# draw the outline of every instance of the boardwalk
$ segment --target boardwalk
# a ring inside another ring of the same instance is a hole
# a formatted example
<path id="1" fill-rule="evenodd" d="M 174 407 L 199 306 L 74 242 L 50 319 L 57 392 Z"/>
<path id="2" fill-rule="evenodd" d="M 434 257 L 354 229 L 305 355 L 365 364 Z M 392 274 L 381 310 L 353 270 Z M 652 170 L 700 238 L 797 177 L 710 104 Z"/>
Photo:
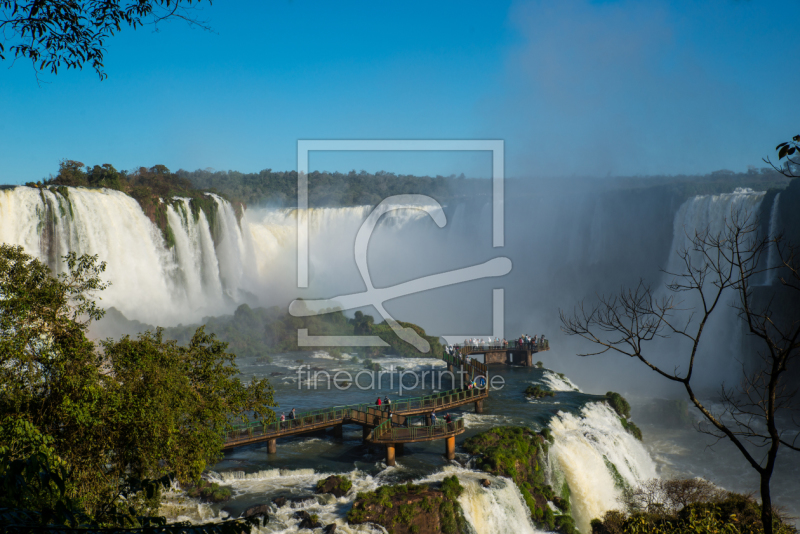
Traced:
<path id="1" fill-rule="evenodd" d="M 476 354 L 483 354 L 485 364 L 500 364 L 518 365 L 530 367 L 534 366 L 533 357 L 535 353 L 549 350 L 549 342 L 531 343 L 523 343 L 521 344 L 516 341 L 512 341 L 507 344 L 497 343 L 479 343 L 455 346 L 456 350 L 464 357 Z"/>
<path id="2" fill-rule="evenodd" d="M 455 436 L 464 432 L 464 419 L 447 423 L 431 424 L 431 413 L 437 411 L 442 412 L 472 403 L 477 413 L 482 413 L 484 400 L 489 396 L 488 377 L 488 366 L 466 356 L 445 355 L 443 359 L 448 365 L 448 370 L 458 372 L 454 376 L 454 383 L 463 378 L 466 383 L 483 376 L 479 381 L 484 388 L 463 388 L 430 395 L 395 401 L 390 405 L 379 407 L 366 403 L 325 408 L 299 413 L 294 419 L 266 424 L 257 422 L 237 426 L 225 435 L 224 450 L 266 441 L 268 454 L 277 453 L 277 439 L 332 428 L 338 436 L 342 436 L 342 426 L 346 424 L 362 425 L 362 435 L 365 442 L 385 445 L 387 453 L 386 459 L 387 465 L 395 465 L 395 454 L 403 452 L 404 443 L 438 440 L 446 440 L 446 457 L 453 460 L 455 452 Z M 410 425 L 409 416 L 426 415 L 426 425 Z M 391 406 L 391 419 L 387 409 Z"/>
<path id="3" fill-rule="evenodd" d="M 275 452 L 276 439 L 335 427 L 339 433 L 343 424 L 359 424 L 365 429 L 363 434 L 366 439 L 371 429 L 380 425 L 388 420 L 388 413 L 372 404 L 360 404 L 330 407 L 299 413 L 294 420 L 264 424 L 258 421 L 237 427 L 226 435 L 224 450 L 260 442 L 268 441 L 268 452 Z M 423 414 L 429 414 L 433 411 L 442 411 L 474 403 L 477 411 L 482 411 L 483 401 L 489 395 L 488 387 L 484 389 L 458 389 L 435 394 L 396 401 L 391 404 L 393 424 L 403 425 L 407 416 Z M 444 359 L 450 366 L 457 366 L 465 372 L 467 379 L 486 375 L 487 366 L 474 360 L 467 360 L 465 365 L 463 360 L 445 355 Z"/>

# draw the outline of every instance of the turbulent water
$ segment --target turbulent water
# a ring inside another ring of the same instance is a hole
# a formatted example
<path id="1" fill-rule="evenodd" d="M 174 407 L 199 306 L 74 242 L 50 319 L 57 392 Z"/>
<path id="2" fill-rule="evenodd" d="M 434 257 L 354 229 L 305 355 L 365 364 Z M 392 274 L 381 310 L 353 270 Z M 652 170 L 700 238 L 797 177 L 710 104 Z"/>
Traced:
<path id="1" fill-rule="evenodd" d="M 777 245 L 774 243 L 770 245 L 767 256 L 767 268 L 771 269 L 766 272 L 765 281 L 765 285 L 770 286 L 774 283 L 776 275 L 776 270 L 772 269 L 779 264 L 778 257 Z M 776 193 L 771 210 L 770 217 L 768 235 L 769 238 L 774 238 L 778 236 L 779 205 L 780 193 Z"/>
<path id="2" fill-rule="evenodd" d="M 459 501 L 474 534 L 510 534 L 542 532 L 531 523 L 529 510 L 513 481 L 490 476 L 471 467 L 470 456 L 458 446 L 454 463 L 443 459 L 444 446 L 442 441 L 406 445 L 405 454 L 398 457 L 395 468 L 384 465 L 384 448 L 361 445 L 360 426 L 346 427 L 342 440 L 325 433 L 279 440 L 277 455 L 267 455 L 264 445 L 256 445 L 232 450 L 211 472 L 208 478 L 232 489 L 233 499 L 223 505 L 206 505 L 172 491 L 162 510 L 173 520 L 212 521 L 239 513 L 249 506 L 267 502 L 279 495 L 306 499 L 301 508 L 319 516 L 324 524 L 335 523 L 346 532 L 372 532 L 369 527 L 349 527 L 343 519 L 359 491 L 375 490 L 379 485 L 412 481 L 419 483 L 435 482 L 455 473 L 466 489 Z M 483 414 L 474 414 L 471 405 L 454 411 L 454 416 L 466 418 L 467 431 L 456 443 L 498 425 L 521 425 L 538 431 L 547 424 L 553 429 L 554 441 L 547 463 L 547 481 L 556 489 L 568 483 L 578 524 L 587 533 L 589 519 L 618 506 L 615 470 L 631 485 L 656 475 L 650 457 L 641 444 L 623 429 L 616 414 L 599 402 L 601 397 L 580 392 L 570 381 L 547 369 L 492 367 L 492 372 L 504 377 L 507 386 L 493 392 L 485 402 Z M 376 393 L 355 388 L 331 393 L 317 383 L 296 380 L 297 354 L 277 355 L 272 363 L 242 361 L 243 377 L 268 376 L 279 371 L 287 374 L 273 378 L 281 411 L 296 407 L 299 411 L 333 402 L 340 404 L 372 401 Z M 355 487 L 343 498 L 314 495 L 315 482 L 334 473 L 349 477 Z M 321 352 L 305 354 L 305 363 L 333 372 L 341 370 L 355 372 L 360 368 L 356 363 L 334 360 Z M 263 529 L 267 532 L 296 532 L 298 523 L 289 507 L 279 509 L 272 505 L 277 518 Z M 529 384 L 549 385 L 555 382 L 563 385 L 554 398 L 527 401 L 521 391 Z M 419 370 L 441 368 L 440 360 L 416 359 Z M 385 386 L 379 393 L 400 401 L 398 389 Z M 491 480 L 490 488 L 483 488 L 478 482 L 485 477 Z M 410 396 L 432 392 L 428 389 L 411 392 Z"/>
<path id="3" fill-rule="evenodd" d="M 566 481 L 572 492 L 576 520 L 585 533 L 589 520 L 614 506 L 621 486 L 655 476 L 654 463 L 641 444 L 632 439 L 598 397 L 582 392 L 569 378 L 598 394 L 610 390 L 653 396 L 672 393 L 653 374 L 632 362 L 600 358 L 576 359 L 574 354 L 587 348 L 559 335 L 558 310 L 570 310 L 579 299 L 626 285 L 642 276 L 655 283 L 669 281 L 657 269 L 677 270 L 681 265 L 673 252 L 687 245 L 695 230 L 720 231 L 725 218 L 741 207 L 756 214 L 765 193 L 741 189 L 731 194 L 696 196 L 669 210 L 661 204 L 637 204 L 610 194 L 555 190 L 509 196 L 506 203 L 506 246 L 492 248 L 491 207 L 486 199 L 468 200 L 444 207 L 448 224 L 440 229 L 426 213 L 416 209 L 399 210 L 383 218 L 369 244 L 369 269 L 377 288 L 506 256 L 515 266 L 507 277 L 443 288 L 385 303 L 391 314 L 423 325 L 429 332 L 465 337 L 491 335 L 491 288 L 505 287 L 505 336 L 547 334 L 553 350 L 540 356 L 547 366 L 567 374 L 519 368 L 497 370 L 514 386 L 493 394 L 483 415 L 464 411 L 469 436 L 502 423 L 538 428 L 550 424 L 556 437 L 547 472 L 555 488 Z M 367 207 L 310 209 L 310 288 L 297 290 L 297 210 L 249 208 L 239 220 L 228 202 L 215 196 L 217 215 L 211 224 L 202 212 L 195 219 L 185 199 L 167 206 L 167 216 L 175 244 L 167 248 L 161 232 L 133 199 L 117 191 L 70 188 L 68 198 L 48 190 L 20 187 L 0 191 L 0 242 L 18 244 L 60 272 L 59 257 L 69 252 L 96 254 L 109 265 L 105 275 L 111 286 L 102 295 L 102 306 L 119 308 L 128 318 L 161 325 L 198 322 L 204 316 L 230 313 L 240 304 L 285 307 L 294 297 L 326 297 L 365 290 L 353 256 L 354 235 L 371 210 Z M 362 448 L 359 431 L 352 431 L 340 442 L 325 436 L 286 440 L 275 459 L 258 446 L 233 451 L 215 470 L 220 481 L 234 489 L 231 514 L 278 494 L 309 495 L 316 480 L 331 473 L 346 473 L 362 491 L 389 482 L 435 478 L 454 468 L 469 481 L 478 473 L 443 462 L 439 445 L 415 445 L 394 469 L 383 466 L 380 452 Z M 470 483 L 462 504 L 476 532 L 533 532 L 523 512 L 526 508 L 513 484 L 497 482 L 488 492 Z M 691 449 L 679 454 L 678 438 L 656 425 L 644 440 L 662 472 L 727 480 L 727 473 L 745 469 L 733 450 L 731 463 L 695 462 Z M 296 390 L 313 384 L 307 378 L 296 378 L 296 356 L 288 355 L 268 365 L 252 362 L 243 364 L 243 377 L 285 373 L 271 378 L 282 409 L 319 407 L 331 403 L 326 394 Z M 709 326 L 709 338 L 720 342 L 699 377 L 728 369 L 741 341 L 736 315 L 726 307 Z M 171 517 L 204 520 L 225 516 L 222 507 L 201 505 L 174 492 L 164 510 Z M 336 521 L 345 532 L 370 532 L 369 526 L 354 530 L 341 523 L 354 495 L 331 502 L 315 498 L 312 508 L 326 521 Z M 539 383 L 557 392 L 557 397 L 527 402 L 519 393 L 530 383 Z M 280 510 L 270 532 L 291 532 L 297 528 L 290 511 Z M 316 365 L 338 369 L 348 366 L 321 353 L 306 355 Z M 779 491 L 779 503 L 796 506 L 796 494 Z M 338 404 L 365 402 L 355 392 L 344 393 Z M 425 360 L 382 362 L 411 368 L 425 366 Z M 777 216 L 777 197 L 771 212 L 770 236 Z M 755 489 L 750 480 L 736 490 Z M 654 246 L 655 235 L 665 237 Z M 462 450 L 458 459 L 468 462 Z"/>

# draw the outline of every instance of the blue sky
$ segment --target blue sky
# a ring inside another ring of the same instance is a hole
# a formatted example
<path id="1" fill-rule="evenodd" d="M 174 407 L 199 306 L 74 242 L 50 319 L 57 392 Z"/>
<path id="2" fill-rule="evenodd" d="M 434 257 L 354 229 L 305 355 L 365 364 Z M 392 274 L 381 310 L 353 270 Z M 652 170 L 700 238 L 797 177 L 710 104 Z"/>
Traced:
<path id="1" fill-rule="evenodd" d="M 541 2 L 330 2 L 262 1 L 217 2 L 198 13 L 215 29 L 211 34 L 177 22 L 121 33 L 107 42 L 106 65 L 108 79 L 101 82 L 91 69 L 43 76 L 39 86 L 28 63 L 4 61 L 0 81 L 0 184 L 43 179 L 65 158 L 126 169 L 162 163 L 173 169 L 295 170 L 297 139 L 505 139 L 508 177 L 700 173 L 725 168 L 741 171 L 773 153 L 774 145 L 800 132 L 796 103 L 800 77 L 795 60 L 800 42 L 800 3 L 720 0 L 704 2 L 591 2 L 584 0 Z M 490 159 L 482 154 L 317 154 L 312 155 L 311 168 L 346 171 L 363 169 L 430 174 L 488 176 Z"/>

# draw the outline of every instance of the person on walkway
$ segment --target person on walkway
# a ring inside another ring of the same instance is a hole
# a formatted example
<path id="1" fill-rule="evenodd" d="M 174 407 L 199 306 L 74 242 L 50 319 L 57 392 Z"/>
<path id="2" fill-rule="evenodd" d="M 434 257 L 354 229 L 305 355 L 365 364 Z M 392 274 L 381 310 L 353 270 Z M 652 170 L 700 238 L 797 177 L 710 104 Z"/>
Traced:
<path id="1" fill-rule="evenodd" d="M 436 425 L 437 421 L 437 417 L 435 411 L 435 410 L 431 412 L 431 423 L 434 427 Z"/>
<path id="2" fill-rule="evenodd" d="M 385 405 L 387 411 L 391 412 L 391 402 L 388 396 L 388 395 L 386 396 L 385 396 L 383 400 L 383 404 Z"/>
<path id="3" fill-rule="evenodd" d="M 281 430 L 285 430 L 286 428 L 286 422 L 285 424 L 286 418 L 285 413 L 282 413 L 280 419 L 280 426 Z"/>
<path id="4" fill-rule="evenodd" d="M 382 399 L 379 397 L 378 397 L 375 403 L 376 406 L 380 411 L 382 403 Z"/>

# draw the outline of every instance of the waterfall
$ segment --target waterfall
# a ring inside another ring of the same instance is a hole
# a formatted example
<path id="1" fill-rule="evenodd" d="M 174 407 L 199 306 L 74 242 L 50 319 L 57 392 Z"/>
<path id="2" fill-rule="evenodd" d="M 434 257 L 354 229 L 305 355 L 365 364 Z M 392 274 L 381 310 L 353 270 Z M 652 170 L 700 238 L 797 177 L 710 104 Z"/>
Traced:
<path id="1" fill-rule="evenodd" d="M 549 454 L 551 485 L 557 478 L 553 473 L 563 476 L 571 491 L 572 514 L 578 529 L 585 534 L 591 532 L 590 521 L 595 518 L 601 518 L 606 511 L 620 508 L 619 499 L 625 487 L 634 487 L 644 481 L 657 477 L 655 466 L 644 446 L 623 428 L 616 413 L 604 403 L 590 403 L 583 407 L 579 415 L 560 412 L 550 421 L 549 426 L 554 438 L 554 443 L 550 448 Z"/>
<path id="2" fill-rule="evenodd" d="M 202 210 L 193 215 L 187 199 L 175 199 L 166 206 L 166 217 L 174 239 L 174 247 L 168 248 L 158 227 L 145 215 L 137 201 L 122 192 L 106 189 L 65 188 L 66 194 L 46 189 L 18 187 L 0 191 L 0 242 L 23 246 L 28 253 L 46 263 L 57 273 L 64 269 L 60 257 L 69 252 L 96 255 L 108 265 L 103 277 L 112 285 L 99 296 L 103 307 L 115 307 L 129 318 L 164 325 L 200 320 L 201 316 L 229 313 L 238 305 L 239 294 L 248 284 L 245 266 L 249 260 L 247 239 L 239 227 L 230 204 L 218 197 L 214 197 L 218 209 L 215 224 L 210 224 Z"/>
<path id="3" fill-rule="evenodd" d="M 474 532 L 471 534 L 538 534 L 544 532 L 536 528 L 530 519 L 530 511 L 515 483 L 508 478 L 491 476 L 487 473 L 454 466 L 447 466 L 442 471 L 414 482 L 423 484 L 440 481 L 449 476 L 456 475 L 464 490 L 458 500 L 464 513 L 464 517 Z M 491 482 L 488 488 L 483 487 L 481 482 L 485 478 Z"/>
<path id="4" fill-rule="evenodd" d="M 777 254 L 777 244 L 771 243 L 768 250 L 767 261 L 767 266 L 770 270 L 766 271 L 765 282 L 765 286 L 771 286 L 774 282 L 776 274 L 776 269 L 773 268 L 778 265 Z M 777 237 L 778 214 L 780 193 L 777 193 L 774 199 L 770 215 L 768 236 L 771 240 Z"/>
<path id="5" fill-rule="evenodd" d="M 121 192 L 107 189 L 18 187 L 0 191 L 0 242 L 23 246 L 25 251 L 49 265 L 57 273 L 63 270 L 62 256 L 69 252 L 96 255 L 108 265 L 103 277 L 112 284 L 101 296 L 100 306 L 118 308 L 127 318 L 165 326 L 199 321 L 205 316 L 229 314 L 241 303 L 270 306 L 297 298 L 296 275 L 297 210 L 248 209 L 239 221 L 232 205 L 217 195 L 207 194 L 217 206 L 208 216 L 203 210 L 193 209 L 189 198 L 168 199 L 164 207 L 172 246 L 168 246 L 160 229 L 149 219 L 135 199 Z M 358 229 L 371 210 L 370 205 L 348 208 L 319 208 L 306 211 L 310 230 L 310 268 L 313 286 L 306 297 L 364 290 L 353 260 L 353 242 Z M 370 244 L 370 262 L 376 284 L 385 283 L 387 267 L 396 265 L 398 250 L 412 250 L 421 243 L 432 248 L 441 243 L 441 234 L 434 235 L 435 245 L 419 232 L 406 232 L 410 225 L 425 230 L 434 225 L 421 210 L 399 210 L 382 219 Z M 429 266 L 421 262 L 416 268 L 422 275 Z M 405 253 L 404 258 L 411 262 L 415 258 Z"/>
<path id="6" fill-rule="evenodd" d="M 737 188 L 733 193 L 695 196 L 682 203 L 674 218 L 671 254 L 667 269 L 668 273 L 681 273 L 686 271 L 686 266 L 677 253 L 682 250 L 689 250 L 689 257 L 694 268 L 703 265 L 705 258 L 699 253 L 692 251 L 692 241 L 697 233 L 713 236 L 725 232 L 726 225 L 734 214 L 746 214 L 749 222 L 754 220 L 765 194 L 744 188 Z M 698 351 L 695 368 L 695 384 L 717 388 L 721 382 L 738 381 L 740 367 L 735 361 L 740 355 L 743 337 L 743 326 L 735 306 L 738 302 L 737 293 L 729 287 L 724 292 L 718 305 L 706 324 Z M 651 353 L 652 361 L 664 368 L 671 369 L 682 364 L 684 371 L 688 364 L 689 344 L 685 339 L 675 338 L 666 341 L 657 340 L 652 344 Z M 702 314 L 702 302 L 697 291 L 683 292 L 676 294 L 663 287 L 655 294 L 659 298 L 665 296 L 674 297 L 679 309 L 676 313 L 679 323 L 689 321 L 691 311 L 695 312 L 693 325 L 697 324 L 698 314 Z M 706 296 L 715 289 L 713 275 L 709 275 L 704 285 Z M 665 274 L 662 281 L 665 286 L 676 280 L 672 274 Z"/>
<path id="7" fill-rule="evenodd" d="M 683 270 L 683 263 L 676 253 L 682 249 L 691 249 L 692 240 L 695 236 L 695 232 L 703 232 L 707 230 L 709 235 L 715 235 L 724 231 L 726 222 L 730 220 L 731 216 L 739 212 L 746 213 L 753 221 L 766 192 L 756 192 L 748 188 L 736 188 L 733 193 L 714 195 L 700 195 L 689 199 L 682 204 L 675 216 L 673 224 L 673 239 L 670 258 L 668 265 L 668 272 L 679 272 Z M 699 258 L 692 258 L 698 262 Z"/>
<path id="8" fill-rule="evenodd" d="M 458 498 L 465 518 L 476 534 L 511 534 L 538 533 L 543 532 L 533 526 L 530 520 L 530 511 L 524 501 L 519 489 L 514 482 L 506 478 L 492 477 L 483 474 L 479 477 L 475 475 L 469 476 L 458 473 L 459 480 L 464 488 L 464 493 Z M 478 478 L 489 478 L 491 483 L 490 488 L 484 488 L 479 482 Z"/>

